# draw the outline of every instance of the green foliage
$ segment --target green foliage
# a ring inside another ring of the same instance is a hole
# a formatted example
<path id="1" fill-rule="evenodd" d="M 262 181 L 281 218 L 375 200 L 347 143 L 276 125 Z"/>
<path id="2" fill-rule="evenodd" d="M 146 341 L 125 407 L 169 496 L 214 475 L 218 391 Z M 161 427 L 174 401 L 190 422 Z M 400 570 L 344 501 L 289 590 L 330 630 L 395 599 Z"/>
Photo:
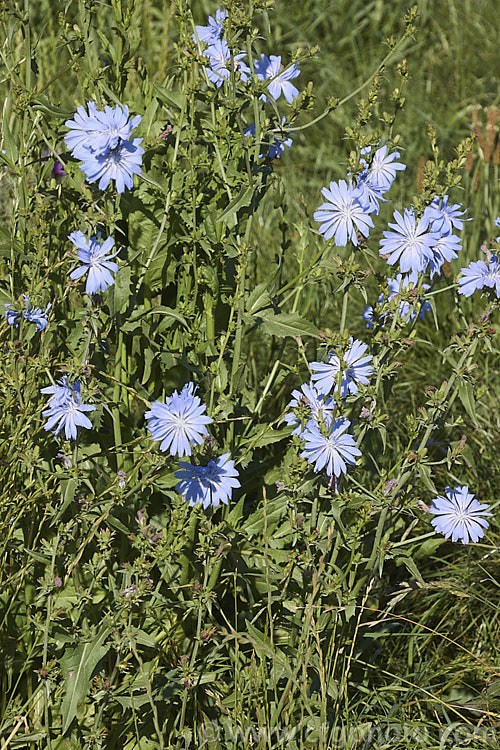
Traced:
<path id="1" fill-rule="evenodd" d="M 48 328 L 40 333 L 21 316 L 18 328 L 0 322 L 0 546 L 0 748 L 269 748 L 385 747 L 397 729 L 396 747 L 440 746 L 459 725 L 478 748 L 492 746 L 499 709 L 496 658 L 498 635 L 496 519 L 482 542 L 470 549 L 442 540 L 431 528 L 425 507 L 447 485 L 466 484 L 495 511 L 500 420 L 496 299 L 457 298 L 458 273 L 495 234 L 494 219 L 500 212 L 492 66 L 499 54 L 483 19 L 496 10 L 494 0 L 451 0 L 441 8 L 424 2 L 402 13 L 398 2 L 252 2 L 227 1 L 227 38 L 247 52 L 250 68 L 261 54 L 281 54 L 283 64 L 300 63 L 301 95 L 290 105 L 260 100 L 266 86 L 254 77 L 219 87 L 209 86 L 192 30 L 216 9 L 202 4 L 122 0 L 66 2 L 57 14 L 46 0 L 1 8 L 2 53 L 0 302 L 21 311 L 25 292 L 37 307 L 51 303 Z M 312 471 L 283 417 L 292 390 L 309 378 L 307 363 L 347 343 L 350 335 L 369 341 L 376 376 L 339 406 L 364 454 L 339 485 Z M 382 308 L 386 317 L 367 332 L 360 313 L 386 289 L 387 266 L 378 254 L 378 240 L 395 207 L 424 205 L 449 192 L 470 209 L 460 258 L 428 292 L 409 290 Z M 197 458 L 232 453 L 243 487 L 227 508 L 191 508 L 175 489 L 177 462 L 153 445 L 142 418 L 147 407 L 193 380 L 215 423 Z M 387 140 L 403 152 L 407 170 L 397 180 L 391 209 L 382 205 L 373 236 L 352 251 L 323 242 L 311 220 L 323 185 L 362 170 L 361 149 Z M 142 176 L 123 194 L 91 186 L 64 144 L 65 122 L 85 102 L 125 104 L 143 119 L 138 129 L 145 151 Z M 67 237 L 75 230 L 112 237 L 120 250 L 117 282 L 101 295 L 85 295 L 82 284 L 68 279 L 76 258 Z M 44 430 L 46 397 L 39 392 L 64 374 L 83 383 L 86 403 L 94 404 L 93 427 L 69 442 Z M 294 139 L 292 150 L 275 161 L 264 155 L 282 131 L 283 112 Z M 403 322 L 396 313 L 404 300 L 418 312 L 420 295 L 432 308 L 425 321 Z M 469 116 L 475 107 L 491 108 L 475 119 L 473 140 Z M 51 173 L 56 157 L 64 163 L 64 180 Z M 255 137 L 243 135 L 255 122 Z"/>

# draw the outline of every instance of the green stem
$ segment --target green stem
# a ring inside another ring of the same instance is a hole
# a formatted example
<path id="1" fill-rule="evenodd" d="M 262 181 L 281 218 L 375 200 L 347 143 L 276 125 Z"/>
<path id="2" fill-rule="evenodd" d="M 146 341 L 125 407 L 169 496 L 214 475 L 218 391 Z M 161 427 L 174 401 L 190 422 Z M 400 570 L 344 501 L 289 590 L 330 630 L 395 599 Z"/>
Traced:
<path id="1" fill-rule="evenodd" d="M 124 349 L 123 334 L 121 328 L 121 323 L 120 316 L 118 313 L 117 318 L 118 338 L 116 348 L 114 373 L 115 383 L 113 391 L 113 406 L 112 410 L 113 420 L 113 428 L 116 457 L 116 466 L 117 472 L 122 470 L 123 464 L 122 443 L 122 437 L 120 415 L 119 404 L 121 388 L 122 368 L 122 356 Z"/>

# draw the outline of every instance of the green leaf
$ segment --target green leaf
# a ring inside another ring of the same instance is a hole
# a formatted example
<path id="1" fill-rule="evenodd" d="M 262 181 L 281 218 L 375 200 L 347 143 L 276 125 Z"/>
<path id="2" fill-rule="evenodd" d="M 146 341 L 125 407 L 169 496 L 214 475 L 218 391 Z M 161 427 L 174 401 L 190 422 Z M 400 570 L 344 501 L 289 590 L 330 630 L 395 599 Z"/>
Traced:
<path id="1" fill-rule="evenodd" d="M 249 295 L 246 301 L 246 312 L 251 315 L 256 313 L 260 309 L 269 305 L 271 300 L 268 291 L 269 282 L 268 281 L 258 284 Z"/>
<path id="2" fill-rule="evenodd" d="M 108 293 L 108 301 L 110 314 L 113 318 L 117 314 L 123 312 L 127 307 L 129 303 L 130 295 L 131 269 L 130 266 L 124 266 L 119 269 L 118 275 L 115 278 L 115 282 Z"/>
<path id="3" fill-rule="evenodd" d="M 474 392 L 474 387 L 472 383 L 467 382 L 460 384 L 458 392 L 459 398 L 467 413 L 472 420 L 477 426 L 477 418 L 475 405 Z"/>
<path id="4" fill-rule="evenodd" d="M 312 336 L 319 339 L 319 333 L 317 327 L 311 322 L 303 318 L 297 313 L 285 313 L 275 314 L 272 310 L 268 310 L 259 314 L 261 321 L 261 330 L 266 333 L 279 337 Z"/>
<path id="5" fill-rule="evenodd" d="M 92 675 L 98 663 L 107 653 L 111 645 L 105 642 L 112 629 L 104 625 L 92 642 L 85 643 L 70 651 L 67 651 L 60 661 L 63 672 L 66 676 L 65 685 L 65 693 L 62 704 L 62 736 L 66 733 L 77 714 L 78 704 L 84 700 L 88 693 Z"/>
<path id="6" fill-rule="evenodd" d="M 13 165 L 17 162 L 18 156 L 18 151 L 16 143 L 14 139 L 7 123 L 6 119 L 4 119 L 3 126 L 3 146 L 5 151 L 5 155 L 9 162 Z"/>
<path id="7" fill-rule="evenodd" d="M 184 98 L 183 93 L 179 91 L 169 91 L 164 87 L 153 81 L 153 89 L 155 93 L 162 102 L 170 105 L 175 107 L 176 109 L 181 110 Z"/>
<path id="8" fill-rule="evenodd" d="M 122 330 L 128 332 L 132 331 L 135 329 L 137 321 L 147 315 L 156 314 L 172 318 L 187 328 L 189 327 L 185 317 L 175 310 L 165 306 L 156 306 L 156 307 L 142 311 L 138 314 L 134 315 L 122 326 Z"/>
<path id="9" fill-rule="evenodd" d="M 240 208 L 250 205 L 254 194 L 254 186 L 244 186 L 233 200 L 229 204 L 223 212 L 215 221 L 220 222 L 225 221 L 235 215 Z"/>

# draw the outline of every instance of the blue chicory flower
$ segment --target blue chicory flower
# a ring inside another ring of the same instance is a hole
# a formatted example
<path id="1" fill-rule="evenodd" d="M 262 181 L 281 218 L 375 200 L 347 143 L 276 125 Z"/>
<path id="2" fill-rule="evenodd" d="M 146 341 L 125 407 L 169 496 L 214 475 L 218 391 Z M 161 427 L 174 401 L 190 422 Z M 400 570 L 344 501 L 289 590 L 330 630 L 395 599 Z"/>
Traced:
<path id="1" fill-rule="evenodd" d="M 388 154 L 388 145 L 386 144 L 376 150 L 370 164 L 362 157 L 361 162 L 365 164 L 367 171 L 367 180 L 372 186 L 376 186 L 385 192 L 390 189 L 397 175 L 397 171 L 406 170 L 406 165 L 395 160 L 400 159 L 400 154 L 397 150 Z M 365 156 L 369 158 L 371 151 L 371 147 L 366 147 L 360 152 Z"/>
<path id="2" fill-rule="evenodd" d="M 383 196 L 391 187 L 396 177 L 397 171 L 406 169 L 406 165 L 395 161 L 401 155 L 396 151 L 388 154 L 388 146 L 384 145 L 376 150 L 370 164 L 362 157 L 361 162 L 365 167 L 358 177 L 357 183 L 357 187 L 361 192 L 360 202 L 368 205 L 367 213 L 379 214 L 379 201 L 388 201 Z M 362 149 L 361 153 L 368 158 L 371 153 L 371 147 L 367 147 Z"/>
<path id="3" fill-rule="evenodd" d="M 132 132 L 143 119 L 138 115 L 129 120 L 129 111 L 127 106 L 105 107 L 104 111 L 98 110 L 94 102 L 89 102 L 88 107 L 88 114 L 83 106 L 78 107 L 74 120 L 68 120 L 65 124 L 70 129 L 65 138 L 66 143 L 76 158 L 82 161 L 81 168 L 90 183 L 99 181 L 98 188 L 105 191 L 111 181 L 115 179 L 117 192 L 121 193 L 133 187 L 133 174 L 141 175 L 142 157 L 144 151 L 141 147 L 142 138 L 130 138 Z"/>
<path id="4" fill-rule="evenodd" d="M 349 420 L 342 418 L 331 421 L 326 430 L 322 430 L 314 421 L 309 422 L 301 436 L 305 444 L 304 450 L 300 455 L 310 463 L 314 465 L 314 471 L 318 472 L 325 468 L 327 475 L 338 477 L 347 472 L 347 465 L 355 465 L 357 456 L 362 455 L 354 438 L 349 434 L 344 434 L 350 425 Z"/>
<path id="5" fill-rule="evenodd" d="M 209 45 L 214 44 L 221 39 L 224 30 L 223 23 L 226 18 L 226 10 L 217 9 L 216 12 L 215 17 L 209 16 L 207 26 L 195 25 L 196 33 L 191 34 L 195 43 L 198 41 L 203 42 Z"/>
<path id="6" fill-rule="evenodd" d="M 4 314 L 8 325 L 13 326 L 17 329 L 19 326 L 19 320 L 22 314 L 12 309 L 14 305 L 5 303 L 4 306 L 5 307 Z"/>
<path id="7" fill-rule="evenodd" d="M 91 237 L 88 242 L 81 231 L 76 231 L 70 234 L 68 238 L 78 250 L 77 256 L 83 265 L 72 271 L 70 277 L 73 281 L 88 273 L 85 290 L 87 294 L 96 294 L 100 291 L 105 291 L 110 286 L 114 284 L 112 273 L 118 273 L 118 264 L 112 260 L 120 251 L 108 255 L 114 244 L 114 239 L 110 236 L 102 243 L 100 233 L 99 238 Z"/>
<path id="8" fill-rule="evenodd" d="M 449 262 L 458 257 L 457 253 L 462 249 L 461 245 L 461 241 L 459 237 L 449 232 L 440 236 L 435 245 L 432 246 L 432 256 L 429 260 L 430 279 L 436 274 L 440 274 L 443 265 L 445 261 Z M 432 225 L 430 231 L 435 231 Z"/>
<path id="9" fill-rule="evenodd" d="M 231 60 L 233 61 L 234 70 L 238 72 L 241 80 L 244 82 L 248 80 L 248 74 L 250 74 L 250 69 L 242 60 L 246 55 L 245 51 L 232 55 L 226 41 L 219 40 L 204 50 L 203 55 L 209 58 L 210 67 L 204 68 L 210 82 L 214 84 L 219 88 L 222 84 L 224 80 L 229 81 Z"/>
<path id="10" fill-rule="evenodd" d="M 318 391 L 312 381 L 308 384 L 303 384 L 299 390 L 292 390 L 292 398 L 288 405 L 288 410 L 294 410 L 284 415 L 284 422 L 290 426 L 294 426 L 293 434 L 301 436 L 305 426 L 307 426 L 311 420 L 318 424 L 332 418 L 335 403 L 334 399 Z"/>
<path id="11" fill-rule="evenodd" d="M 437 195 L 426 210 L 431 223 L 431 231 L 443 234 L 450 234 L 454 227 L 459 230 L 463 230 L 463 221 L 461 218 L 467 211 L 460 211 L 462 204 L 455 204 L 451 206 L 448 205 L 448 194 L 441 198 Z"/>
<path id="12" fill-rule="evenodd" d="M 180 480 L 176 485 L 176 490 L 182 494 L 191 507 L 201 503 L 206 510 L 209 506 L 218 507 L 220 503 L 228 504 L 232 496 L 232 490 L 242 486 L 237 478 L 239 474 L 234 465 L 234 461 L 230 460 L 230 454 L 226 453 L 215 460 L 210 459 L 206 465 L 201 465 L 179 462 L 180 470 L 175 472 L 175 476 Z"/>
<path id="13" fill-rule="evenodd" d="M 116 184 L 116 189 L 119 194 L 123 193 L 126 189 L 133 189 L 133 174 L 141 175 L 142 169 L 142 157 L 144 150 L 140 145 L 143 138 L 132 138 L 134 139 L 121 141 L 117 147 L 101 154 L 87 150 L 82 158 L 83 162 L 80 169 L 86 174 L 89 184 L 98 181 L 99 190 L 105 190 L 113 179 Z"/>
<path id="14" fill-rule="evenodd" d="M 265 158 L 266 156 L 271 159 L 280 158 L 284 152 L 286 147 L 291 148 L 293 141 L 291 137 L 284 137 L 295 134 L 295 131 L 285 130 L 286 118 L 282 116 L 281 124 L 282 132 L 279 136 L 275 135 L 273 141 L 270 145 L 267 155 L 264 153 L 259 154 L 259 158 Z M 256 127 L 254 123 L 251 123 L 244 131 L 244 136 L 249 137 L 255 137 L 256 131 Z"/>
<path id="15" fill-rule="evenodd" d="M 201 445 L 205 436 L 209 435 L 205 426 L 214 420 L 205 415 L 206 405 L 202 403 L 199 397 L 195 396 L 196 386 L 191 382 L 184 386 L 179 394 L 176 390 L 164 403 L 156 401 L 151 404 L 151 409 L 145 413 L 145 419 L 149 421 L 148 427 L 153 440 L 161 441 L 160 450 L 169 452 L 172 456 L 177 455 L 181 457 L 191 455 L 191 445 Z"/>
<path id="16" fill-rule="evenodd" d="M 64 123 L 70 129 L 65 138 L 66 144 L 76 158 L 84 161 L 89 151 L 95 155 L 105 155 L 129 139 L 132 132 L 139 124 L 142 118 L 138 115 L 130 119 L 128 105 L 112 108 L 106 105 L 103 111 L 99 111 L 95 103 L 91 102 L 88 105 L 89 115 L 83 106 L 78 107 L 74 120 L 69 120 Z"/>
<path id="17" fill-rule="evenodd" d="M 478 502 L 467 486 L 457 486 L 453 489 L 449 487 L 445 487 L 445 495 L 435 498 L 429 510 L 437 517 L 430 520 L 436 531 L 455 542 L 459 540 L 464 544 L 477 541 L 484 536 L 484 530 L 490 527 L 485 518 L 493 515 L 486 510 L 491 506 Z"/>
<path id="18" fill-rule="evenodd" d="M 308 365 L 313 372 L 311 379 L 318 390 L 324 394 L 338 391 L 337 378 L 338 373 L 342 371 L 340 390 L 340 397 L 344 398 L 350 393 L 355 395 L 358 391 L 357 383 L 368 384 L 370 376 L 374 373 L 373 367 L 370 363 L 373 358 L 373 355 L 365 355 L 368 346 L 357 339 L 353 341 L 352 336 L 349 340 L 350 348 L 342 355 L 342 359 L 333 351 L 328 354 L 327 362 L 313 362 Z"/>
<path id="19" fill-rule="evenodd" d="M 48 303 L 44 312 L 43 313 L 40 307 L 33 308 L 33 307 L 28 294 L 22 295 L 24 296 L 26 308 L 25 312 L 23 313 L 23 317 L 27 320 L 36 324 L 37 331 L 45 330 L 48 324 L 47 316 L 48 312 L 51 308 L 51 303 Z"/>
<path id="20" fill-rule="evenodd" d="M 47 405 L 49 407 L 41 413 L 47 420 L 44 429 L 49 432 L 55 427 L 54 434 L 55 438 L 64 427 L 66 439 L 76 439 L 78 425 L 91 430 L 92 424 L 84 412 L 95 411 L 95 406 L 81 403 L 81 387 L 79 382 L 69 383 L 67 376 L 65 376 L 54 385 L 41 389 L 42 393 L 52 394 Z"/>
<path id="21" fill-rule="evenodd" d="M 362 317 L 366 321 L 368 329 L 373 329 L 374 325 L 375 312 L 379 321 L 385 321 L 387 313 L 381 311 L 383 306 L 394 299 L 410 286 L 414 288 L 418 285 L 419 275 L 415 273 L 407 275 L 398 274 L 394 279 L 387 278 L 388 290 L 387 296 L 383 293 L 379 295 L 377 305 L 375 309 L 370 306 L 365 307 Z M 405 322 L 412 321 L 417 317 L 417 312 L 408 301 L 402 300 L 399 305 L 398 310 L 398 316 Z M 421 319 L 425 319 L 425 313 L 432 309 L 428 302 L 419 299 L 420 309 L 418 314 Z M 423 284 L 421 288 L 424 290 L 430 289 L 430 284 Z"/>
<path id="22" fill-rule="evenodd" d="M 463 276 L 458 279 L 459 293 L 467 297 L 471 296 L 474 292 L 485 288 L 495 288 L 496 297 L 500 299 L 500 263 L 496 254 L 492 254 L 488 262 L 481 260 L 472 262 L 468 267 L 461 269 Z"/>
<path id="23" fill-rule="evenodd" d="M 388 254 L 387 263 L 393 266 L 398 260 L 402 273 L 413 272 L 424 272 L 433 257 L 432 247 L 437 244 L 441 233 L 428 231 L 430 222 L 429 216 L 425 211 L 418 223 L 414 211 L 405 208 L 403 216 L 397 211 L 393 212 L 397 224 L 388 224 L 394 231 L 384 231 L 381 242 L 380 255 Z"/>
<path id="24" fill-rule="evenodd" d="M 324 240 L 329 240 L 334 236 L 336 246 L 345 247 L 350 240 L 356 247 L 358 244 L 356 229 L 367 237 L 371 228 L 375 227 L 369 213 L 369 206 L 360 202 L 362 198 L 362 191 L 354 187 L 350 180 L 348 185 L 343 179 L 337 183 L 331 181 L 329 188 L 322 188 L 322 194 L 327 200 L 314 212 L 314 220 L 320 222 L 319 233 L 324 235 Z"/>
<path id="25" fill-rule="evenodd" d="M 268 57 L 263 53 L 260 60 L 255 61 L 254 66 L 254 71 L 260 81 L 271 79 L 267 87 L 268 92 L 274 100 L 278 100 L 282 92 L 289 105 L 299 94 L 299 90 L 290 82 L 300 74 L 300 71 L 297 64 L 293 64 L 282 72 L 281 57 L 272 55 Z M 260 98 L 265 102 L 267 101 L 267 96 L 263 93 Z"/>

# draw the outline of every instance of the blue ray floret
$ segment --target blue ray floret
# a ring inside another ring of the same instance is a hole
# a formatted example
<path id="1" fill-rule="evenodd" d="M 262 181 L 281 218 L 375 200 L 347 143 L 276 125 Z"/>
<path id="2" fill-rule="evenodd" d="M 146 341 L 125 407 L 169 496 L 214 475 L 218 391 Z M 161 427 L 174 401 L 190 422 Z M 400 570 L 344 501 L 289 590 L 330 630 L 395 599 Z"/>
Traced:
<path id="1" fill-rule="evenodd" d="M 263 53 L 260 60 L 255 61 L 254 66 L 254 71 L 260 81 L 271 80 L 267 87 L 267 91 L 274 100 L 278 100 L 282 93 L 289 105 L 299 94 L 299 90 L 290 82 L 300 74 L 300 71 L 297 64 L 293 64 L 282 72 L 281 57 L 272 55 L 268 57 Z M 265 102 L 267 101 L 267 96 L 263 93 L 260 98 Z"/>
<path id="2" fill-rule="evenodd" d="M 476 291 L 481 290 L 485 287 L 495 289 L 496 296 L 500 299 L 500 263 L 496 254 L 491 254 L 490 258 L 488 263 L 482 260 L 474 261 L 466 268 L 461 269 L 463 276 L 458 279 L 459 293 L 467 297 L 471 296 Z"/>
<path id="3" fill-rule="evenodd" d="M 114 244 L 114 238 L 108 237 L 103 243 L 100 237 L 91 237 L 88 242 L 81 231 L 75 231 L 68 237 L 78 250 L 77 257 L 84 264 L 70 273 L 71 280 L 77 280 L 87 273 L 86 294 L 96 294 L 100 291 L 105 291 L 110 286 L 114 284 L 112 273 L 118 273 L 118 264 L 111 259 L 118 255 L 119 250 L 114 253 L 109 254 Z"/>
<path id="4" fill-rule="evenodd" d="M 187 383 L 179 393 L 176 391 L 163 402 L 156 401 L 151 404 L 151 409 L 145 413 L 145 418 L 148 422 L 148 427 L 153 440 L 160 440 L 160 450 L 169 451 L 170 455 L 191 456 L 191 446 L 200 445 L 208 434 L 206 426 L 214 420 L 204 414 L 206 407 L 195 394 L 196 386 L 192 383 Z"/>
<path id="5" fill-rule="evenodd" d="M 104 111 L 98 110 L 96 104 L 91 101 L 88 105 L 88 114 L 83 106 L 79 106 L 73 120 L 68 120 L 65 124 L 70 129 L 65 138 L 66 143 L 76 158 L 82 161 L 81 168 L 90 183 L 98 181 L 98 189 L 105 190 L 113 179 L 118 193 L 123 193 L 125 189 L 133 187 L 133 174 L 141 175 L 142 156 L 144 152 L 141 146 L 142 138 L 131 138 L 132 131 L 138 126 L 142 118 L 138 115 L 129 120 L 129 111 L 127 106 L 105 107 Z"/>
<path id="6" fill-rule="evenodd" d="M 362 317 L 366 321 L 368 329 L 373 329 L 374 325 L 375 313 L 377 318 L 380 322 L 384 322 L 387 315 L 382 309 L 386 303 L 391 301 L 401 294 L 401 292 L 408 288 L 416 288 L 418 284 L 419 275 L 414 273 L 407 275 L 398 274 L 394 279 L 387 278 L 388 294 L 382 293 L 379 295 L 377 304 L 375 309 L 371 306 L 365 307 Z M 417 310 L 407 301 L 401 300 L 398 310 L 398 316 L 405 322 L 414 320 L 417 315 Z M 425 313 L 431 310 L 430 304 L 419 297 L 420 310 L 418 314 L 421 319 L 425 319 Z M 424 291 L 430 288 L 430 284 L 423 284 L 421 288 Z"/>
<path id="7" fill-rule="evenodd" d="M 345 247 L 350 240 L 356 247 L 358 243 L 356 229 L 367 238 L 370 230 L 374 225 L 369 213 L 369 205 L 364 200 L 363 191 L 353 186 L 350 180 L 348 185 L 343 179 L 337 183 L 330 182 L 329 188 L 323 188 L 321 192 L 327 200 L 314 212 L 314 220 L 320 223 L 319 232 L 324 235 L 324 239 L 329 241 L 333 236 L 336 246 Z"/>
<path id="8" fill-rule="evenodd" d="M 437 532 L 442 534 L 454 542 L 459 541 L 467 545 L 469 541 L 477 542 L 484 534 L 489 525 L 485 518 L 493 515 L 486 510 L 491 506 L 478 502 L 467 486 L 457 486 L 453 489 L 449 487 L 445 487 L 445 496 L 435 497 L 429 511 L 436 516 L 431 522 Z"/>
<path id="9" fill-rule="evenodd" d="M 81 403 L 81 387 L 78 380 L 71 384 L 66 375 L 54 385 L 41 389 L 41 393 L 51 394 L 47 407 L 41 414 L 48 419 L 44 427 L 47 432 L 55 428 L 53 436 L 57 437 L 60 431 L 64 428 L 66 439 L 77 439 L 77 427 L 92 428 L 92 424 L 84 412 L 95 411 L 95 406 Z"/>
<path id="10" fill-rule="evenodd" d="M 180 470 L 175 472 L 175 476 L 180 480 L 176 485 L 176 489 L 192 507 L 201 503 L 206 510 L 209 506 L 218 507 L 220 503 L 228 504 L 232 496 L 233 489 L 242 486 L 237 478 L 239 474 L 234 465 L 234 461 L 230 460 L 230 454 L 226 453 L 215 460 L 210 459 L 206 465 L 191 464 L 179 461 Z"/>
<path id="11" fill-rule="evenodd" d="M 314 465 L 314 471 L 318 472 L 325 469 L 327 475 L 338 477 L 347 472 L 347 465 L 355 465 L 357 457 L 362 455 L 353 436 L 345 433 L 350 425 L 349 420 L 341 418 L 336 420 L 330 420 L 330 423 L 324 431 L 313 421 L 308 424 L 301 436 L 305 444 L 304 450 L 300 455 L 310 463 Z"/>
<path id="12" fill-rule="evenodd" d="M 433 257 L 433 247 L 438 241 L 441 236 L 439 232 L 429 232 L 430 218 L 425 212 L 421 219 L 417 220 L 414 211 L 405 208 L 402 216 L 399 211 L 394 211 L 395 224 L 388 223 L 394 231 L 384 231 L 380 249 L 380 255 L 388 255 L 387 264 L 392 265 L 399 261 L 401 273 L 414 272 L 424 272 Z"/>
<path id="13" fill-rule="evenodd" d="M 231 60 L 235 71 L 239 73 L 240 78 L 243 82 L 247 81 L 250 73 L 250 69 L 242 60 L 246 55 L 245 51 L 236 54 L 232 54 L 225 40 L 219 40 L 204 50 L 203 55 L 209 59 L 209 67 L 204 68 L 210 82 L 214 84 L 219 88 L 223 84 L 224 80 L 230 81 L 230 74 Z"/>
<path id="14" fill-rule="evenodd" d="M 300 389 L 292 391 L 292 398 L 288 405 L 289 412 L 285 414 L 284 421 L 289 425 L 295 427 L 292 433 L 301 436 L 305 426 L 307 426 L 311 420 L 317 423 L 325 422 L 332 417 L 335 406 L 335 402 L 333 398 L 318 391 L 312 381 L 308 384 L 303 384 Z"/>
<path id="15" fill-rule="evenodd" d="M 325 394 L 338 391 L 337 376 L 341 372 L 340 394 L 343 399 L 350 393 L 355 395 L 358 391 L 357 383 L 368 384 L 370 377 L 373 373 L 373 367 L 370 363 L 373 358 L 372 355 L 365 355 L 367 345 L 358 340 L 353 341 L 351 337 L 349 349 L 342 355 L 342 359 L 333 351 L 328 354 L 327 362 L 313 362 L 309 365 L 313 373 L 311 379 L 318 390 Z"/>
<path id="16" fill-rule="evenodd" d="M 209 16 L 207 26 L 195 25 L 196 33 L 192 33 L 192 37 L 195 42 L 200 41 L 210 45 L 214 44 L 221 39 L 224 32 L 223 23 L 226 18 L 226 11 L 217 8 L 215 17 Z"/>

